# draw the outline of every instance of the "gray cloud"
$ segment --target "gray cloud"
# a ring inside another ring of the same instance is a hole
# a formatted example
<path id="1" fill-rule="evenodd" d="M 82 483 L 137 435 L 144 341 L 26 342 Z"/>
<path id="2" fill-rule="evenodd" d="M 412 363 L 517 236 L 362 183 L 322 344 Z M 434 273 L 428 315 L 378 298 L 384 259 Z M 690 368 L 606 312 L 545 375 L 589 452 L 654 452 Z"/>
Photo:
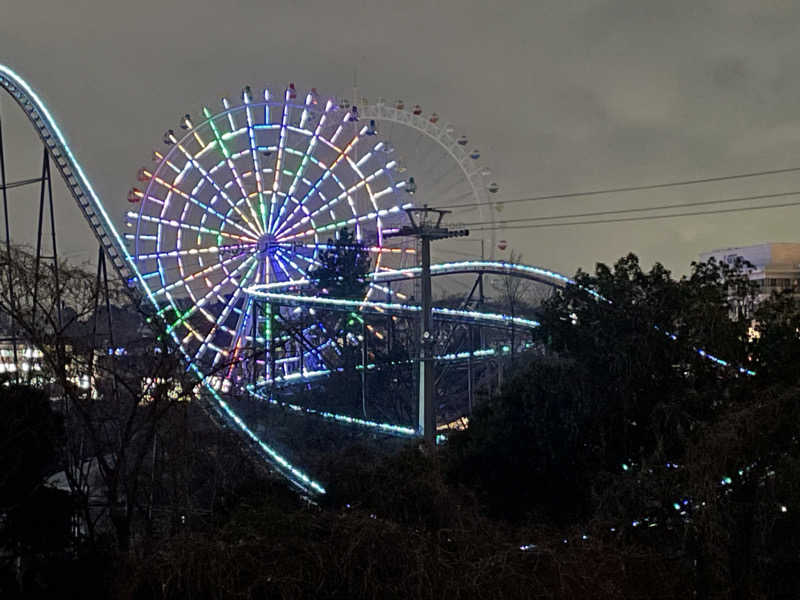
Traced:
<path id="1" fill-rule="evenodd" d="M 417 102 L 461 125 L 480 146 L 503 187 L 504 198 L 800 165 L 795 151 L 800 133 L 797 29 L 800 12 L 792 3 L 735 1 L 599 1 L 550 3 L 443 0 L 436 2 L 398 1 L 284 2 L 113 2 L 94 0 L 75 2 L 6 0 L 0 11 L 0 59 L 27 77 L 46 97 L 114 215 L 125 211 L 125 193 L 165 129 L 176 125 L 177 118 L 246 85 L 293 81 L 335 94 L 351 88 L 355 71 L 365 94 Z M 769 212 L 664 221 L 500 233 L 529 260 L 570 272 L 633 250 L 647 261 L 660 260 L 680 273 L 701 250 L 740 243 L 796 240 L 796 208 Z M 506 209 L 507 217 L 687 201 L 800 188 L 798 175 L 650 194 L 553 202 Z M 66 217 L 65 244 L 74 252 L 91 250 L 79 219 Z M 6 143 L 20 148 L 20 158 L 12 160 L 20 175 L 37 150 L 21 150 L 32 139 L 21 126 Z"/>

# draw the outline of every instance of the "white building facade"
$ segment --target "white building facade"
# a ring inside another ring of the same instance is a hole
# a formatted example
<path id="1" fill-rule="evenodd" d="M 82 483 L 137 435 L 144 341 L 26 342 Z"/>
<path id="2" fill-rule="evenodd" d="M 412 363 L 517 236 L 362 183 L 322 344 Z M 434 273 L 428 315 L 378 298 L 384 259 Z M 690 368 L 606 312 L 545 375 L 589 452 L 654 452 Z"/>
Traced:
<path id="1" fill-rule="evenodd" d="M 769 297 L 773 291 L 779 291 L 787 289 L 800 289 L 800 243 L 776 243 L 772 242 L 748 246 L 725 248 L 700 254 L 700 260 L 704 262 L 712 258 L 731 265 L 738 257 L 752 264 L 748 274 L 750 279 L 758 284 L 759 288 L 757 299 L 759 301 Z"/>

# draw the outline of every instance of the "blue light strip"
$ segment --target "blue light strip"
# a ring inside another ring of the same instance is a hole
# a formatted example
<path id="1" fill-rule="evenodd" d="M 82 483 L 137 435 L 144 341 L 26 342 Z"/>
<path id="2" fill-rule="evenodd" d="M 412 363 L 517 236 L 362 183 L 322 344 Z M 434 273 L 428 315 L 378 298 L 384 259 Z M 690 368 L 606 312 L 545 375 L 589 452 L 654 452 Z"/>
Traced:
<path id="1" fill-rule="evenodd" d="M 261 382 L 256 386 L 250 385 L 246 386 L 247 391 L 257 398 L 302 414 L 315 416 L 345 424 L 377 430 L 383 433 L 406 436 L 417 436 L 417 431 L 411 427 L 379 422 L 311 408 L 291 403 L 279 401 L 259 391 L 266 389 L 273 385 L 295 385 L 299 383 L 311 383 L 329 376 L 333 371 L 326 369 L 299 373 L 294 373 Z M 498 350 L 490 348 L 477 350 L 470 352 L 453 353 L 434 356 L 434 360 L 443 362 L 465 360 L 471 356 L 477 358 L 485 358 L 499 354 L 510 354 L 510 348 L 506 346 Z M 392 365 L 414 364 L 417 359 L 410 359 L 402 361 L 391 362 Z M 367 365 L 367 369 L 371 370 L 379 368 L 375 363 Z M 356 370 L 361 370 L 360 365 Z"/>
<path id="2" fill-rule="evenodd" d="M 349 300 L 333 298 L 305 296 L 261 291 L 254 288 L 261 286 L 254 286 L 245 291 L 250 295 L 290 306 L 306 306 L 326 308 L 337 310 L 358 310 L 365 313 L 376 314 L 382 314 L 386 311 L 395 314 L 417 314 L 421 311 L 421 307 L 416 305 L 358 300 Z M 520 317 L 514 317 L 497 313 L 490 313 L 434 307 L 432 311 L 433 316 L 442 320 L 467 320 L 472 323 L 484 323 L 488 325 L 513 325 L 529 328 L 537 328 L 540 324 L 536 321 Z"/>
<path id="3" fill-rule="evenodd" d="M 585 291 L 598 300 L 611 304 L 614 303 L 595 291 L 578 285 L 573 279 L 554 271 L 535 266 L 510 263 L 503 261 L 459 261 L 431 265 L 431 276 L 465 273 L 489 273 L 520 276 L 558 287 L 574 285 Z M 401 281 L 421 277 L 421 267 L 413 267 L 405 269 L 384 271 L 368 274 L 369 279 L 378 282 Z M 742 366 L 735 366 L 701 348 L 691 346 L 692 350 L 702 357 L 723 367 L 732 368 L 745 375 L 754 376 L 757 372 Z M 282 289 L 303 287 L 309 284 L 308 279 L 290 283 L 280 283 L 267 286 L 254 286 L 247 291 L 251 294 L 266 293 Z M 674 340 L 678 339 L 677 335 L 664 331 L 665 335 Z"/>
<path id="4" fill-rule="evenodd" d="M 357 426 L 380 431 L 380 432 L 394 435 L 411 436 L 415 436 L 417 431 L 412 428 L 388 423 L 382 423 L 374 421 L 307 407 L 304 407 L 296 404 L 278 401 L 258 392 L 250 384 L 246 388 L 250 394 L 261 400 L 266 401 L 274 405 L 283 407 L 299 413 L 320 417 L 327 420 L 331 420 L 340 423 Z M 293 376 L 277 377 L 276 381 L 284 380 Z M 329 374 L 329 372 L 324 372 L 320 371 L 319 373 Z"/>

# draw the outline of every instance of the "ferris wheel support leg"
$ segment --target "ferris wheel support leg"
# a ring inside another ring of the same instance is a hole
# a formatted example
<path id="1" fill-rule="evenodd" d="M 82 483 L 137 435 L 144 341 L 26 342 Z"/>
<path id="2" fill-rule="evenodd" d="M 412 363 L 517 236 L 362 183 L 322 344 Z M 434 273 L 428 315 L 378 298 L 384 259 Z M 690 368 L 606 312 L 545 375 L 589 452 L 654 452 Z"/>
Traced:
<path id="1" fill-rule="evenodd" d="M 367 417 L 367 410 L 366 406 L 367 402 L 367 371 L 368 359 L 367 336 L 366 317 L 364 317 L 362 321 L 362 339 L 361 343 L 362 347 L 361 384 L 362 413 L 365 419 Z"/>
<path id="2" fill-rule="evenodd" d="M 387 314 L 387 338 L 386 347 L 388 356 L 392 358 L 392 350 L 394 339 L 394 322 L 392 316 Z M 387 284 L 386 301 L 388 303 L 392 302 L 392 284 L 390 280 Z"/>
<path id="3" fill-rule="evenodd" d="M 251 383 L 254 387 L 257 382 L 257 368 L 258 370 L 256 347 L 257 346 L 256 342 L 258 331 L 258 301 L 254 298 L 251 305 L 251 311 L 252 329 L 251 333 L 253 342 L 252 343 L 251 370 Z"/>

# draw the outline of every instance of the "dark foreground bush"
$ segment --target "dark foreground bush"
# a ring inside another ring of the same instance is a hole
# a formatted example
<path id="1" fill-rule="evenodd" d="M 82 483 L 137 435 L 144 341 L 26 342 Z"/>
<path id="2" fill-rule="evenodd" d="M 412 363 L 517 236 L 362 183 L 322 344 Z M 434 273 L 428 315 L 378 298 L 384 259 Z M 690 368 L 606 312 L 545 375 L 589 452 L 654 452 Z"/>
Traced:
<path id="1" fill-rule="evenodd" d="M 552 532 L 528 532 L 525 540 L 537 539 L 536 547 L 523 552 L 519 535 L 488 525 L 468 529 L 442 529 L 433 531 L 404 526 L 363 512 L 338 512 L 314 509 L 284 513 L 265 505 L 243 511 L 223 529 L 214 533 L 188 534 L 170 539 L 151 554 L 133 562 L 115 596 L 139 600 L 152 599 L 344 598 L 492 599 L 501 598 L 677 598 L 690 596 L 677 564 L 665 560 L 652 551 L 628 546 L 621 548 L 595 540 L 581 541 L 579 536 L 564 541 Z"/>

